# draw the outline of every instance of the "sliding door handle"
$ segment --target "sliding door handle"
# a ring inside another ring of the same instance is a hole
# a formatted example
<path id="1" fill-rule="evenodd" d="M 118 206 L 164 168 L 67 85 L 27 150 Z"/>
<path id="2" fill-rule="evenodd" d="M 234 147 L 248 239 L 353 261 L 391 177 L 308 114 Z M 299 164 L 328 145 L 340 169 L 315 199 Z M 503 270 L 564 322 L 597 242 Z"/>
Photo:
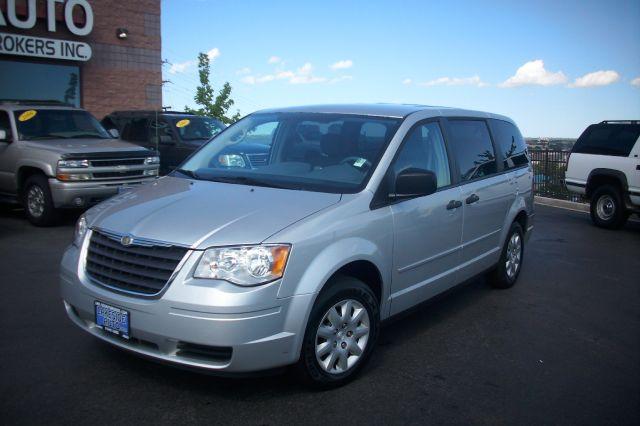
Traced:
<path id="1" fill-rule="evenodd" d="M 465 203 L 469 205 L 470 204 L 472 204 L 478 202 L 480 198 L 475 194 L 473 194 L 466 198 Z"/>
<path id="2" fill-rule="evenodd" d="M 458 200 L 450 200 L 446 207 L 448 211 L 449 210 L 453 210 L 458 208 L 462 206 L 462 202 Z"/>

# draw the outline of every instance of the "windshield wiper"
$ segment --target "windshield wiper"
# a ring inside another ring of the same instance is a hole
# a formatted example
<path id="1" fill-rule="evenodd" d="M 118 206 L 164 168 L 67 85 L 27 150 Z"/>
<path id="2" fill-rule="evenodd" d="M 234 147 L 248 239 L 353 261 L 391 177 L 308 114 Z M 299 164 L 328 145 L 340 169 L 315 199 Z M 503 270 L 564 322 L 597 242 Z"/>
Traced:
<path id="1" fill-rule="evenodd" d="M 95 138 L 106 139 L 110 139 L 112 138 L 105 137 L 98 134 L 91 134 L 88 133 L 84 134 L 78 134 L 70 136 L 66 136 L 65 138 L 67 139 L 86 138 Z"/>
<path id="2" fill-rule="evenodd" d="M 52 135 L 42 135 L 40 136 L 36 136 L 25 138 L 27 140 L 37 140 L 56 139 L 66 139 L 63 137 Z"/>
<path id="3" fill-rule="evenodd" d="M 283 189 L 299 189 L 288 185 L 284 185 L 272 182 L 270 182 L 250 177 L 242 176 L 213 176 L 205 178 L 207 180 L 224 183 L 239 184 L 253 186 L 257 186 L 274 188 Z"/>

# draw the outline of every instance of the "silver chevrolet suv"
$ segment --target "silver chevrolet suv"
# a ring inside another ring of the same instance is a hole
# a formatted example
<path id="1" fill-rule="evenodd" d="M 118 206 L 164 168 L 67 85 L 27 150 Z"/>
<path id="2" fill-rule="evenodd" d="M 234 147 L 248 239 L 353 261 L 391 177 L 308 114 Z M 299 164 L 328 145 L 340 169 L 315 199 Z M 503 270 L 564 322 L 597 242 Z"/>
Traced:
<path id="1" fill-rule="evenodd" d="M 248 372 L 295 364 L 311 383 L 332 387 L 352 379 L 373 352 L 382 320 L 406 310 L 478 274 L 487 274 L 489 283 L 498 288 L 512 287 L 522 269 L 525 243 L 534 225 L 532 172 L 524 139 L 511 119 L 494 114 L 457 109 L 408 105 L 328 105 L 269 110 L 253 113 L 218 134 L 170 175 L 112 198 L 88 210 L 77 222 L 74 240 L 61 261 L 61 293 L 68 316 L 80 328 L 113 345 L 160 361 L 222 373 Z M 262 144 L 268 154 L 261 164 L 246 162 L 241 154 L 244 145 Z"/>
<path id="2" fill-rule="evenodd" d="M 57 210 L 63 208 L 84 208 L 97 203 L 117 193 L 120 189 L 155 179 L 158 175 L 159 159 L 157 152 L 115 139 L 117 135 L 108 133 L 93 116 L 84 110 L 53 102 L 22 102 L 0 101 L 0 201 L 18 202 L 24 205 L 27 217 L 34 225 L 45 226 L 55 223 Z"/>

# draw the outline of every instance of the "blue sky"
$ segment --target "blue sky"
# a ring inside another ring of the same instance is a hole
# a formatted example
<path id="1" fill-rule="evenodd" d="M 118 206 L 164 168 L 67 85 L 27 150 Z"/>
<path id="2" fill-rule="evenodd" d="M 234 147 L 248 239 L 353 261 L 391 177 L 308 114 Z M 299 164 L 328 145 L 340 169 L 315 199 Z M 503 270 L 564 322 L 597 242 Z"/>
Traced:
<path id="1" fill-rule="evenodd" d="M 235 106 L 244 115 L 262 108 L 306 104 L 361 102 L 394 102 L 463 107 L 506 114 L 517 122 L 525 136 L 577 137 L 588 124 L 606 119 L 640 119 L 640 1 L 448 1 L 438 2 L 416 1 L 268 1 L 162 0 L 162 58 L 169 62 L 163 68 L 164 79 L 172 81 L 164 85 L 164 104 L 175 109 L 192 106 L 197 79 L 196 59 L 198 52 L 211 52 L 214 88 L 228 80 L 232 85 Z"/>

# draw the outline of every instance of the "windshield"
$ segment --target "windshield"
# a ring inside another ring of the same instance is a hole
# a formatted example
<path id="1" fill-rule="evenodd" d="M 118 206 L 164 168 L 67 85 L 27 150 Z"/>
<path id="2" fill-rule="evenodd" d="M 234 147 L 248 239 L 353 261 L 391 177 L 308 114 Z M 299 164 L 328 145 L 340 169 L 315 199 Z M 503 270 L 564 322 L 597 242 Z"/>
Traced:
<path id="1" fill-rule="evenodd" d="M 354 193 L 362 190 L 399 125 L 399 119 L 337 114 L 297 113 L 259 113 L 248 116 L 229 128 L 202 148 L 176 172 L 196 179 L 335 193 Z"/>
<path id="2" fill-rule="evenodd" d="M 19 137 L 22 140 L 68 139 L 79 138 L 90 138 L 109 139 L 110 135 L 92 115 L 87 112 L 82 110 L 62 109 L 28 109 L 14 112 L 15 120 Z"/>
<path id="3" fill-rule="evenodd" d="M 185 141 L 204 140 L 208 140 L 223 130 L 224 125 L 216 120 L 208 117 L 191 116 L 187 118 L 176 118 L 173 122 L 181 140 Z"/>

